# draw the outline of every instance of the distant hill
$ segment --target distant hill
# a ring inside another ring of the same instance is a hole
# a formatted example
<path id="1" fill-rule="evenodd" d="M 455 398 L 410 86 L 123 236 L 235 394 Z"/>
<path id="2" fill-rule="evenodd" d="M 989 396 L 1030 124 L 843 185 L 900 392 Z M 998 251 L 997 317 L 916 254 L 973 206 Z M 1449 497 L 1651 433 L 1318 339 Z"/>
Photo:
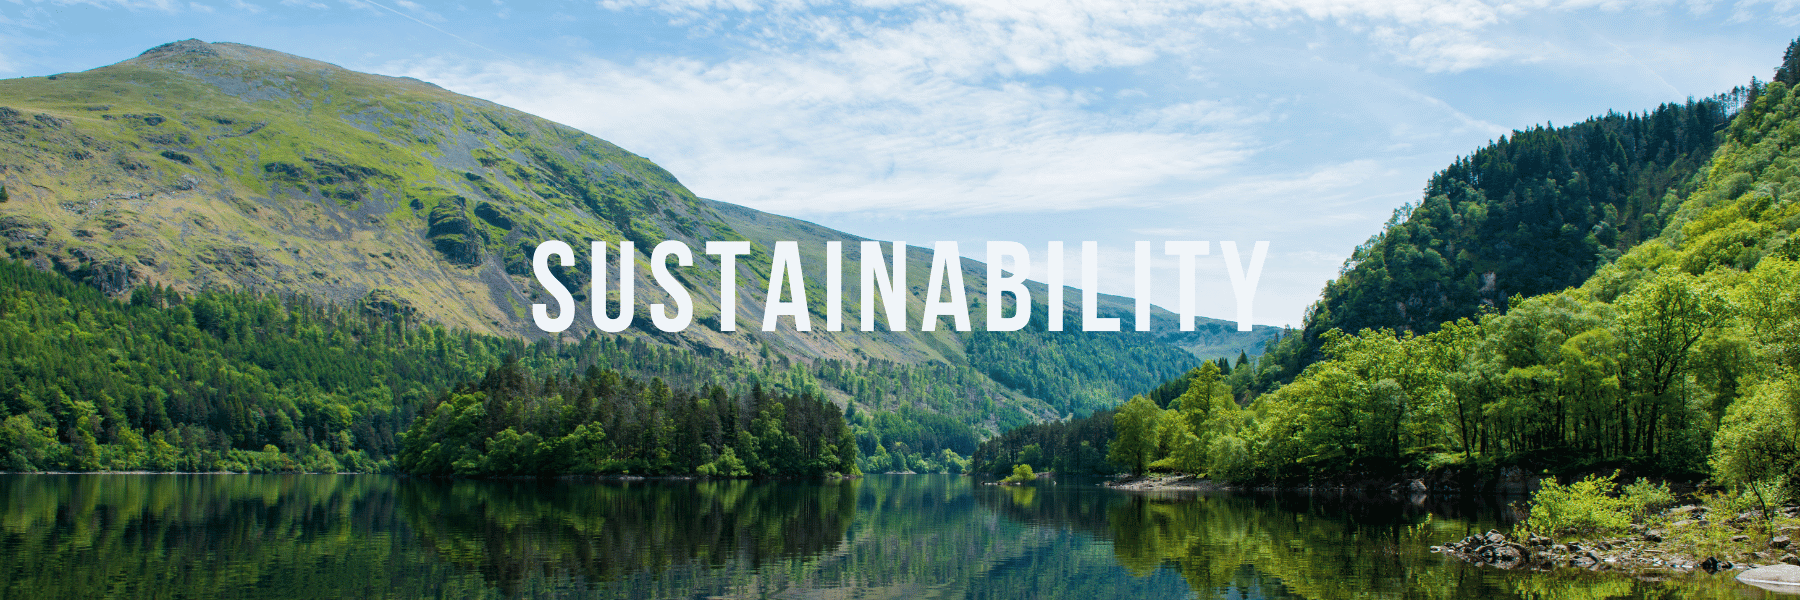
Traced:
<path id="1" fill-rule="evenodd" d="M 213 289 L 299 294 L 338 304 L 363 304 L 480 333 L 538 339 L 529 306 L 549 301 L 530 274 L 530 254 L 542 240 L 635 240 L 641 267 L 656 241 L 681 240 L 696 250 L 696 267 L 681 272 L 696 304 L 695 325 L 680 333 L 657 332 L 640 309 L 637 327 L 618 335 L 672 348 L 750 356 L 776 355 L 880 370 L 889 365 L 936 365 L 972 371 L 983 396 L 931 400 L 892 390 L 883 395 L 845 381 L 825 383 L 831 400 L 887 413 L 906 408 L 942 413 L 983 430 L 1105 408 L 1189 369 L 1198 358 L 1258 352 L 1275 328 L 1238 333 L 1226 321 L 1203 320 L 1202 331 L 1186 335 L 1043 333 L 1040 320 L 1024 333 L 982 333 L 982 263 L 964 260 L 976 332 L 827 332 L 757 331 L 773 240 L 799 240 L 809 270 L 823 264 L 821 241 L 845 240 L 847 307 L 858 299 L 856 236 L 801 221 L 697 197 L 666 170 L 619 147 L 572 128 L 416 80 L 353 72 L 330 64 L 245 45 L 188 40 L 159 46 L 121 63 L 84 72 L 0 81 L 0 230 L 8 255 L 83 281 L 119 298 L 149 283 L 185 292 Z M 718 268 L 699 252 L 705 240 L 751 239 L 757 252 L 738 264 L 740 331 L 717 332 Z M 911 249 L 911 314 L 920 315 L 930 251 Z M 1101 313 L 1130 319 L 1131 300 L 1103 295 Z M 641 271 L 637 305 L 668 301 Z M 564 271 L 585 312 L 586 268 Z M 574 341 L 593 333 L 591 323 L 582 317 L 563 337 Z M 823 280 L 810 270 L 815 310 L 822 306 Z M 1064 293 L 1075 311 L 1079 292 Z M 858 326 L 852 310 L 845 329 Z"/>

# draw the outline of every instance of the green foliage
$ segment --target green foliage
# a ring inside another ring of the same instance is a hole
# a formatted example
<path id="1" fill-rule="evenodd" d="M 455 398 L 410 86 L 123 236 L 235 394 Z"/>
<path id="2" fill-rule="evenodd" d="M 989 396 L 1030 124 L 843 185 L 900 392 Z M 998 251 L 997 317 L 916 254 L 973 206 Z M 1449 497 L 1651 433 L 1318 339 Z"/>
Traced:
<path id="1" fill-rule="evenodd" d="M 1531 531 L 1550 536 L 1578 536 L 1599 537 L 1621 534 L 1632 524 L 1634 515 L 1643 514 L 1643 507 L 1630 497 L 1617 496 L 1614 478 L 1591 475 L 1568 485 L 1559 484 L 1553 477 L 1541 481 L 1541 488 L 1532 494 L 1527 524 Z"/>
<path id="2" fill-rule="evenodd" d="M 858 374 L 840 364 L 800 365 L 779 357 L 766 362 L 659 347 L 625 337 L 591 335 L 577 342 L 524 342 L 445 329 L 375 303 L 324 307 L 304 298 L 210 292 L 187 298 L 161 287 L 141 287 L 123 304 L 65 277 L 9 261 L 0 264 L 0 452 L 7 470 L 378 471 L 402 449 L 402 431 L 423 426 L 433 431 L 429 444 L 408 446 L 407 471 L 440 474 L 525 475 L 579 471 L 690 472 L 709 463 L 721 474 L 856 473 L 857 439 L 835 406 L 818 401 L 824 390 L 815 374 L 841 379 L 901 374 L 916 387 L 897 389 L 897 401 L 933 388 L 928 367 L 895 367 Z M 954 418 L 910 408 L 864 414 L 877 432 L 913 444 L 911 452 L 950 467 L 976 446 L 977 434 Z M 508 354 L 517 358 L 509 379 L 481 378 Z M 737 406 L 760 387 L 775 405 Z M 668 389 L 711 390 L 705 399 Z"/>
<path id="3" fill-rule="evenodd" d="M 1064 421 L 1054 421 L 1018 427 L 982 442 L 971 458 L 968 469 L 973 472 L 997 476 L 1006 475 L 1013 465 L 1021 463 L 1037 464 L 1057 473 L 1095 475 L 1110 475 L 1118 470 L 1106 460 L 1107 450 L 1113 439 L 1115 411 L 1108 410 Z"/>
<path id="4" fill-rule="evenodd" d="M 1382 231 L 1357 248 L 1311 310 L 1300 335 L 1286 337 L 1248 383 L 1261 392 L 1297 377 L 1304 367 L 1323 358 L 1324 333 L 1335 329 L 1347 332 L 1384 328 L 1425 335 L 1442 324 L 1512 307 L 1508 299 L 1555 292 L 1579 284 L 1621 254 L 1661 233 L 1717 145 L 1714 133 L 1728 122 L 1728 98 L 1722 97 L 1665 105 L 1641 114 L 1609 114 L 1562 128 L 1535 127 L 1505 136 L 1433 175 L 1420 202 L 1397 209 Z"/>
<path id="5" fill-rule="evenodd" d="M 1711 466 L 1718 478 L 1724 482 L 1738 484 L 1778 478 L 1785 479 L 1792 485 L 1800 470 L 1800 396 L 1796 395 L 1794 378 L 1790 376 L 1761 384 L 1729 408 L 1715 438 Z"/>
<path id="6" fill-rule="evenodd" d="M 1144 396 L 1135 396 L 1119 409 L 1114 416 L 1115 436 L 1107 451 L 1107 460 L 1137 475 L 1144 473 L 1158 455 L 1161 410 Z"/>
<path id="7" fill-rule="evenodd" d="M 1723 276 L 1696 277 L 1680 272 L 1655 273 L 1614 303 L 1596 302 L 1580 292 L 1516 299 L 1510 313 L 1450 324 L 1425 336 L 1384 331 L 1324 335 L 1328 360 L 1314 364 L 1292 383 L 1255 398 L 1243 411 L 1222 392 L 1208 402 L 1182 397 L 1169 404 L 1186 415 L 1184 433 L 1163 432 L 1165 450 L 1157 467 L 1240 480 L 1281 480 L 1354 475 L 1382 476 L 1434 466 L 1531 462 L 1533 469 L 1580 470 L 1596 463 L 1625 462 L 1676 474 L 1702 469 L 1713 422 L 1751 371 L 1742 359 L 1713 360 L 1705 349 L 1729 347 L 1731 306 L 1721 300 Z"/>
<path id="8" fill-rule="evenodd" d="M 461 385 L 421 412 L 406 434 L 394 467 L 411 474 L 491 477 L 610 473 L 645 474 L 696 474 L 721 477 L 857 474 L 856 445 L 836 406 L 808 395 L 774 396 L 756 386 L 749 398 L 732 398 L 722 387 L 712 386 L 702 394 L 673 390 L 660 377 L 644 382 L 593 367 L 581 376 L 532 378 L 516 360 L 493 369 L 477 383 Z"/>
<path id="9" fill-rule="evenodd" d="M 1044 331 L 1048 310 L 1040 302 L 1026 330 L 1017 332 L 974 332 L 964 337 L 969 362 L 995 381 L 1034 398 L 1043 399 L 1061 414 L 1083 415 L 1116 406 L 1117 399 L 1137 390 L 1149 389 L 1200 362 L 1195 356 L 1174 346 L 1159 343 L 1148 334 L 1125 331 L 1120 332 Z M 1129 369 L 1118 369 L 1123 364 L 1134 366 Z"/>
<path id="10" fill-rule="evenodd" d="M 372 470 L 399 448 L 396 436 L 433 391 L 480 372 L 504 354 L 524 351 L 521 342 L 449 331 L 365 305 L 322 306 L 301 298 L 209 292 L 186 298 L 160 286 L 139 288 L 127 304 L 111 300 L 96 290 L 12 261 L 0 261 L 0 412 L 0 458 L 9 470 Z"/>
<path id="11" fill-rule="evenodd" d="M 1224 378 L 1245 397 L 1289 378 L 1290 382 L 1251 399 L 1242 417 L 1186 419 L 1187 432 L 1160 425 L 1155 467 L 1241 479 L 1280 480 L 1376 476 L 1443 467 L 1490 469 L 1508 465 L 1565 473 L 1627 465 L 1642 473 L 1703 477 L 1708 468 L 1728 485 L 1781 480 L 1792 486 L 1800 464 L 1800 294 L 1800 202 L 1800 166 L 1790 149 L 1800 146 L 1800 101 L 1779 81 L 1746 96 L 1702 169 L 1698 167 L 1724 111 L 1720 99 L 1663 108 L 1643 117 L 1610 115 L 1569 129 L 1521 132 L 1438 174 L 1419 209 L 1397 214 L 1385 233 L 1358 250 L 1301 335 L 1286 335 L 1259 359 Z M 1118 432 L 1140 434 L 1162 419 L 1120 419 Z M 1394 323 L 1392 329 L 1335 329 L 1349 323 Z M 1160 401 L 1179 383 L 1173 381 L 1151 395 Z M 1170 408 L 1191 409 L 1186 398 L 1168 401 Z M 1476 285 L 1472 272 L 1500 275 Z M 1304 349 L 1317 345 L 1322 362 Z"/>
<path id="12" fill-rule="evenodd" d="M 62 210 L 13 202 L 0 205 L 7 255 L 52 265 L 116 295 L 142 280 L 148 266 L 158 280 L 189 290 L 253 289 L 279 295 L 341 298 L 342 290 L 376 289 L 390 313 L 426 311 L 444 327 L 507 336 L 532 335 L 528 305 L 547 299 L 530 276 L 530 255 L 540 240 L 636 242 L 641 260 L 664 238 L 695 244 L 705 239 L 815 240 L 835 234 L 804 222 L 699 199 L 665 170 L 617 146 L 567 127 L 418 82 L 356 73 L 264 49 L 190 40 L 154 49 L 130 61 L 76 74 L 0 81 L 0 170 L 14 192 L 28 184 L 64 201 Z M 759 360 L 715 361 L 663 354 L 673 364 L 722 363 L 706 373 L 741 396 L 757 377 L 767 385 L 853 404 L 870 415 L 905 416 L 854 422 L 856 442 L 868 457 L 881 445 L 913 465 L 949 470 L 943 449 L 968 457 L 983 436 L 1033 422 L 1108 408 L 1131 391 L 1150 387 L 1198 362 L 1177 346 L 1146 333 L 1046 333 L 1041 301 L 1029 331 L 879 335 L 846 334 L 848 358 L 817 361 L 811 342 L 793 332 L 749 333 L 771 350 Z M 708 353 L 737 354 L 740 348 L 725 337 L 666 338 L 640 315 L 636 327 L 621 336 L 674 347 L 696 342 Z M 678 275 L 691 292 L 718 288 L 718 270 L 704 258 Z M 423 382 L 384 435 L 391 439 L 426 397 L 453 383 L 453 378 Z M 587 309 L 592 270 L 581 266 L 551 268 Z M 740 286 L 754 290 L 769 263 L 766 245 L 744 262 Z M 696 327 L 717 327 L 718 305 L 707 294 L 695 293 Z M 816 299 L 823 296 L 820 243 L 806 243 Z M 598 357 L 567 355 L 531 367 L 582 369 Z M 501 352 L 462 367 L 465 375 L 493 366 Z M 591 329 L 581 318 L 564 339 L 581 341 Z M 927 277 L 915 252 L 909 290 Z M 640 304 L 658 300 L 640 281 Z M 229 440 L 257 452 L 260 440 Z M 108 231 L 105 241 L 74 232 Z M 1223 343 L 1237 334 L 1223 331 L 1209 340 Z M 370 456 L 391 456 L 388 448 L 369 448 Z M 908 298 L 916 318 L 923 296 Z M 274 440 L 287 453 L 300 445 Z M 477 267 L 498 262 L 500 274 Z"/>
<path id="13" fill-rule="evenodd" d="M 1036 480 L 1037 476 L 1033 471 L 1030 465 L 1026 464 L 1020 464 L 1013 467 L 1012 474 L 1004 478 L 1001 482 L 1008 483 L 1028 483 Z"/>
<path id="14" fill-rule="evenodd" d="M 1666 483 L 1654 483 L 1647 479 L 1639 479 L 1638 481 L 1624 487 L 1622 496 L 1635 512 L 1634 517 L 1641 519 L 1650 514 L 1659 512 L 1675 505 L 1677 499 Z"/>
<path id="15" fill-rule="evenodd" d="M 749 477 L 751 473 L 743 461 L 736 456 L 736 452 L 734 447 L 727 446 L 714 461 L 701 465 L 694 470 L 696 474 L 709 477 L 727 477 L 732 478 Z"/>

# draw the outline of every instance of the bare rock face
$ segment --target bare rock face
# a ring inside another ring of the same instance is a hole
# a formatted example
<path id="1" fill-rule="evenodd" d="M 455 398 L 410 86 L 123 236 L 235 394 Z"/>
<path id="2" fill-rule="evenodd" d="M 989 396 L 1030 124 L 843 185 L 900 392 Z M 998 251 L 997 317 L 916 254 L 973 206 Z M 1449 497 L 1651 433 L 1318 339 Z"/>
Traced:
<path id="1" fill-rule="evenodd" d="M 464 209 L 460 197 L 457 202 L 446 202 L 440 204 L 430 212 L 428 235 L 434 246 L 448 261 L 462 265 L 475 265 L 481 263 L 483 242 L 478 230 L 474 228 Z"/>

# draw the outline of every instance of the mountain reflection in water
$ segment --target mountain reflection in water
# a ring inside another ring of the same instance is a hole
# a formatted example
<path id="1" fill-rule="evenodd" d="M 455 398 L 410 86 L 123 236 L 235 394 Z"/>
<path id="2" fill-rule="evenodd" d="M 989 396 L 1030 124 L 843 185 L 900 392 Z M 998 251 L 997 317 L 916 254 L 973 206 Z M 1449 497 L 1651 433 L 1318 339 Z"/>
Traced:
<path id="1" fill-rule="evenodd" d="M 878 476 L 846 481 L 438 481 L 370 475 L 0 475 L 0 598 L 136 598 L 553 597 L 1148 598 L 1450 598 L 1757 597 L 1727 577 L 1681 576 L 1660 584 L 1600 573 L 1507 573 L 1448 561 L 1429 552 L 1430 545 L 1496 526 L 1497 506 L 1441 506 L 1323 494 L 1142 496 L 1069 481 L 1021 487 L 991 486 L 952 476 Z"/>

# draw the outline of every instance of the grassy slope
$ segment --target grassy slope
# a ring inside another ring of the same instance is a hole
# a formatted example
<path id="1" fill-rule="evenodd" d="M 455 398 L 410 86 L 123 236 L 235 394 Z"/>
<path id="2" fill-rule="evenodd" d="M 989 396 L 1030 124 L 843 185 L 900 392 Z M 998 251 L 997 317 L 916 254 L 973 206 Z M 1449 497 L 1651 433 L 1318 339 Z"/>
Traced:
<path id="1" fill-rule="evenodd" d="M 845 299 L 853 309 L 858 298 L 856 237 L 793 219 L 698 199 L 665 170 L 614 145 L 564 126 L 411 79 L 355 73 L 324 63 L 247 46 L 189 41 L 157 47 L 132 60 L 84 72 L 0 82 L 0 178 L 9 199 L 0 203 L 0 231 L 10 254 L 88 281 L 114 294 L 150 282 L 190 291 L 215 287 L 301 293 L 340 302 L 371 298 L 457 327 L 504 335 L 537 336 L 528 307 L 545 300 L 528 271 L 529 252 L 540 240 L 638 240 L 640 268 L 655 240 L 681 239 L 698 253 L 705 240 L 750 239 L 758 251 L 739 266 L 739 332 L 716 332 L 718 271 L 703 253 L 682 276 L 696 303 L 696 325 L 678 334 L 655 332 L 642 312 L 632 334 L 676 346 L 749 354 L 771 350 L 817 360 L 969 363 L 969 334 L 939 332 L 823 333 L 823 279 L 810 272 L 814 332 L 759 332 L 771 241 L 800 240 L 808 267 L 822 266 L 822 240 L 846 240 Z M 983 359 L 1063 360 L 1058 353 L 1182 360 L 1149 336 L 1125 334 L 1109 348 L 1090 348 L 1085 338 L 1034 341 L 1057 353 Z M 1145 363 L 1126 377 L 1080 383 L 1085 404 L 1134 390 L 1122 382 L 1160 378 L 1166 368 Z M 1227 353 L 1259 350 L 1271 327 L 1252 333 L 1172 342 Z M 910 254 L 911 312 L 921 314 L 930 253 L 915 247 Z M 1076 408 L 1068 398 L 1043 401 L 1009 389 L 1010 405 L 1047 417 Z M 975 329 L 983 329 L 982 263 L 964 260 Z M 638 305 L 666 300 L 644 272 L 639 272 Z M 1105 297 L 1105 313 L 1129 313 L 1129 299 Z M 586 311 L 584 280 L 573 286 Z M 858 327 L 856 314 L 848 314 L 845 329 Z"/>

